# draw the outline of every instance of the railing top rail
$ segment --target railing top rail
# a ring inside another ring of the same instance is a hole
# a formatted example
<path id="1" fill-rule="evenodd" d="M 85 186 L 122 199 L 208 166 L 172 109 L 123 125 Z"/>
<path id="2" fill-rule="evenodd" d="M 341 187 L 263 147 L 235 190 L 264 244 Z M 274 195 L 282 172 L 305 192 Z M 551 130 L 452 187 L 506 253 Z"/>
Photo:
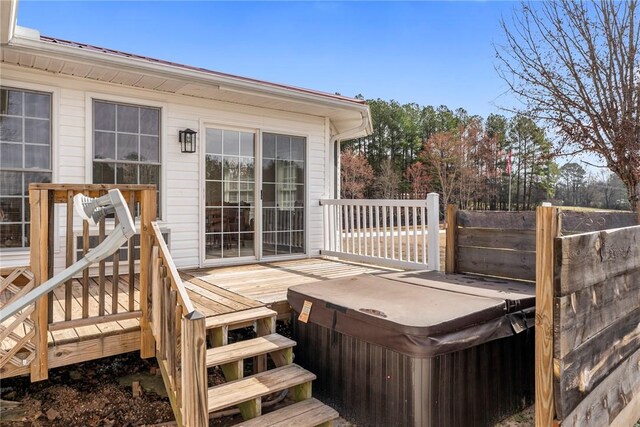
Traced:
<path id="1" fill-rule="evenodd" d="M 405 200 L 399 199 L 330 199 L 320 199 L 320 205 L 334 205 L 345 206 L 349 205 L 360 206 L 377 206 L 410 207 L 419 207 L 426 206 L 428 200 L 424 199 L 407 199 Z"/>
<path id="2" fill-rule="evenodd" d="M 169 250 L 165 242 L 158 224 L 154 221 L 152 224 L 153 234 L 163 258 L 167 265 L 169 271 L 169 275 L 173 278 L 178 293 L 178 297 L 186 310 L 187 314 L 194 312 L 195 308 L 189 297 L 185 287 L 170 254 Z"/>
<path id="3" fill-rule="evenodd" d="M 69 191 L 99 191 L 104 190 L 119 189 L 123 191 L 132 191 L 155 190 L 157 185 L 151 184 L 81 184 L 83 183 L 75 184 L 38 183 L 30 183 L 29 189 L 39 190 L 60 191 L 58 190 Z"/>

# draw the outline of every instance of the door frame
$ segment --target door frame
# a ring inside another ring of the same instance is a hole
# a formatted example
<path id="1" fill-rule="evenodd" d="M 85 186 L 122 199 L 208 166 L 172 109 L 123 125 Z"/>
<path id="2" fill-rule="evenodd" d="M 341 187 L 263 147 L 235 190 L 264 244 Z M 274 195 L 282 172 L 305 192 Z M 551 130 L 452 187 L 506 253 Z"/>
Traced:
<path id="1" fill-rule="evenodd" d="M 308 258 L 309 250 L 310 192 L 309 186 L 310 174 L 310 134 L 297 130 L 279 127 L 257 128 L 231 124 L 224 124 L 214 120 L 200 119 L 199 124 L 199 166 L 200 166 L 198 187 L 199 203 L 198 235 L 199 253 L 199 264 L 201 268 L 233 265 L 252 264 L 268 261 L 273 261 Z M 254 159 L 255 163 L 254 178 L 255 221 L 254 232 L 254 245 L 255 257 L 238 257 L 226 259 L 206 259 L 205 241 L 206 183 L 205 159 L 206 155 L 206 128 L 248 132 L 252 132 L 255 136 Z M 305 138 L 305 169 L 304 184 L 305 188 L 304 231 L 304 239 L 305 245 L 304 252 L 297 254 L 268 256 L 264 258 L 262 248 L 262 199 L 261 195 L 262 185 L 263 133 L 272 133 Z"/>

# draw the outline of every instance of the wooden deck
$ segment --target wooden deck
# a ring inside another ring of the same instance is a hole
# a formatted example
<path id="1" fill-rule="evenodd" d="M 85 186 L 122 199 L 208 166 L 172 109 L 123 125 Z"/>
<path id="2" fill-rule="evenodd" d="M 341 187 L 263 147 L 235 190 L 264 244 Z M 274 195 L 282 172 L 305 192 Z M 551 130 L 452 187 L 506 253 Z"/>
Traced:
<path id="1" fill-rule="evenodd" d="M 310 258 L 297 260 L 252 264 L 241 266 L 220 267 L 183 271 L 181 275 L 188 289 L 196 294 L 207 288 L 218 295 L 226 291 L 229 299 L 220 303 L 224 306 L 236 303 L 236 299 L 248 300 L 261 305 L 267 306 L 277 311 L 282 318 L 291 311 L 287 303 L 287 291 L 289 287 L 300 284 L 334 279 L 363 274 L 371 274 L 383 272 L 394 271 L 380 267 L 322 258 Z M 197 300 L 193 299 L 194 304 L 200 309 Z"/>

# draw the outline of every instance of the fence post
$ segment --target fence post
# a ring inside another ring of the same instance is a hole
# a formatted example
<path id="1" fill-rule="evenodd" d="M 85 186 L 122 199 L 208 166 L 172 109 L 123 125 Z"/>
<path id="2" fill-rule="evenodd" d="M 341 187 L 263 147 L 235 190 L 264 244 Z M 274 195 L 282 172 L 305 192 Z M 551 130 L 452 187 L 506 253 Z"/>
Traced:
<path id="1" fill-rule="evenodd" d="M 49 277 L 49 196 L 48 190 L 29 189 L 29 195 L 31 219 L 30 238 L 30 265 L 34 278 L 34 288 L 47 281 Z M 35 333 L 33 340 L 36 349 L 35 357 L 30 366 L 31 381 L 48 380 L 48 321 L 49 295 L 47 294 L 38 299 L 35 304 L 35 309 L 31 315 L 34 323 Z"/>
<path id="2" fill-rule="evenodd" d="M 440 271 L 440 247 L 439 224 L 439 193 L 429 193 L 427 196 L 427 215 L 428 237 L 428 247 L 427 268 L 430 270 Z"/>
<path id="3" fill-rule="evenodd" d="M 156 191 L 155 188 L 151 190 L 143 190 L 141 196 L 140 244 L 140 309 L 142 313 L 140 319 L 141 341 L 141 346 L 140 353 L 142 358 L 154 357 L 156 354 L 155 342 L 149 321 L 150 292 L 152 256 L 151 246 L 152 242 L 151 239 L 153 234 L 152 227 L 152 222 L 156 219 L 157 203 Z"/>
<path id="4" fill-rule="evenodd" d="M 448 274 L 453 274 L 457 272 L 456 257 L 458 227 L 457 220 L 457 214 L 458 210 L 457 205 L 449 204 L 446 208 L 446 245 L 445 268 L 445 272 Z"/>
<path id="5" fill-rule="evenodd" d="M 183 425 L 190 427 L 208 426 L 207 378 L 206 361 L 206 346 L 205 337 L 206 331 L 205 318 L 199 311 L 193 311 L 183 318 L 182 325 L 182 373 L 182 417 Z"/>
<path id="6" fill-rule="evenodd" d="M 554 240 L 559 234 L 560 227 L 558 209 L 550 206 L 539 206 L 536 212 L 536 306 L 535 329 L 535 426 L 540 427 L 552 426 L 555 417 L 553 387 L 553 307 L 554 265 L 555 261 L 554 246 Z"/>

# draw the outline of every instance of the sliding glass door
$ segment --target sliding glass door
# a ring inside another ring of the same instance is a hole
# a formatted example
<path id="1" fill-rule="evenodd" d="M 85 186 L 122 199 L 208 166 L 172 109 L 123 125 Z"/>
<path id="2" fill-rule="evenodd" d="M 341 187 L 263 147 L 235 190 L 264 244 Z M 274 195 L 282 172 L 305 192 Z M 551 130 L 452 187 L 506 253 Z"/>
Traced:
<path id="1" fill-rule="evenodd" d="M 206 132 L 205 161 L 205 260 L 240 258 L 256 258 L 255 240 L 255 210 L 255 133 L 208 128 Z"/>
<path id="2" fill-rule="evenodd" d="M 280 256 L 305 253 L 305 199 L 306 138 L 269 133 L 264 133 L 262 137 L 262 158 L 262 255 L 266 257 L 271 256 Z"/>

